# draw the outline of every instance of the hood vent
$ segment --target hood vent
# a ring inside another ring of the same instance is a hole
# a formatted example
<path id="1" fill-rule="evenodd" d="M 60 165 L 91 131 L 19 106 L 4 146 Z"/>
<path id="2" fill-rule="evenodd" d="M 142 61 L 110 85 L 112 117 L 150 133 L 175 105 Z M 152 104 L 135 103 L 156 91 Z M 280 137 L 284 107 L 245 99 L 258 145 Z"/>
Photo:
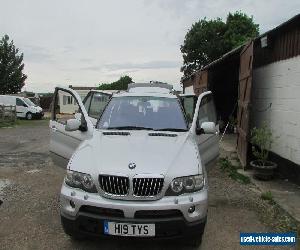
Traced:
<path id="1" fill-rule="evenodd" d="M 156 136 L 171 137 L 177 137 L 177 134 L 171 134 L 165 133 L 153 132 L 155 133 L 150 133 L 147 135 L 152 136 Z"/>
<path id="2" fill-rule="evenodd" d="M 114 135 L 123 136 L 127 136 L 131 134 L 129 132 L 119 131 L 112 131 L 110 132 L 102 132 L 103 135 Z"/>

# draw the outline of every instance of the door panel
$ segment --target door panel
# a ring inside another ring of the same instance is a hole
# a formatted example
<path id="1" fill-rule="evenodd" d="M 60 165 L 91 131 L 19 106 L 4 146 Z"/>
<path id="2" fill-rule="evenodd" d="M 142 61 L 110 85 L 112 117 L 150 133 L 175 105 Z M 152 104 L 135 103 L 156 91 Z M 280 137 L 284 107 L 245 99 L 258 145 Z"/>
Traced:
<path id="1" fill-rule="evenodd" d="M 56 155 L 67 160 L 71 157 L 73 153 L 81 142 L 91 137 L 93 133 L 93 127 L 91 122 L 88 118 L 88 116 L 83 104 L 78 94 L 74 91 L 70 89 L 66 88 L 56 88 L 54 97 L 53 101 L 51 118 L 50 123 L 50 151 Z M 73 131 L 66 131 L 65 129 L 66 123 L 68 119 L 77 119 L 81 121 L 81 126 L 79 130 Z"/>
<path id="2" fill-rule="evenodd" d="M 216 125 L 217 118 L 215 106 L 212 93 L 210 92 L 205 92 L 200 95 L 197 102 L 193 121 L 192 130 L 200 129 L 203 122 L 214 122 Z M 218 133 L 214 134 L 201 134 L 197 135 L 195 133 L 198 146 L 202 161 L 203 161 L 206 166 L 212 161 L 216 159 L 219 155 L 219 138 Z M 219 129 L 217 124 L 217 130 Z"/>

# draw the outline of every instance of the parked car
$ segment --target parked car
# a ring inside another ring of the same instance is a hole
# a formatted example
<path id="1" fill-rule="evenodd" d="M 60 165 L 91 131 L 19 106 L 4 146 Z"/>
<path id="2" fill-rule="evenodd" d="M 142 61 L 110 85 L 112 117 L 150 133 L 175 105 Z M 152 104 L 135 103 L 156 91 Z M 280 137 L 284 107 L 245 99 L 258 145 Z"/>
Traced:
<path id="1" fill-rule="evenodd" d="M 29 120 L 33 119 L 34 118 L 42 118 L 44 115 L 42 108 L 34 104 L 32 101 L 27 98 L 23 97 L 6 95 L 0 95 L 0 104 L 17 106 L 16 107 L 16 116 L 20 118 L 25 118 Z"/>
<path id="2" fill-rule="evenodd" d="M 151 86 L 132 84 L 126 92 L 115 94 L 108 100 L 103 112 L 98 113 L 99 117 L 95 128 L 86 109 L 89 105 L 84 105 L 75 91 L 67 88 L 56 88 L 50 123 L 50 150 L 56 162 L 67 169 L 60 193 L 60 209 L 62 226 L 67 234 L 76 239 L 81 239 L 87 235 L 103 237 L 185 238 L 187 244 L 200 245 L 206 223 L 208 204 L 208 184 L 206 171 L 218 157 L 219 151 L 215 109 L 211 92 L 206 92 L 195 98 L 196 102 L 192 107 L 193 121 L 188 123 L 183 106 L 184 100 L 170 92 L 169 85 Z M 73 96 L 79 106 L 77 115 L 60 114 L 58 105 L 61 92 L 65 92 Z M 82 116 L 78 119 L 78 113 Z"/>

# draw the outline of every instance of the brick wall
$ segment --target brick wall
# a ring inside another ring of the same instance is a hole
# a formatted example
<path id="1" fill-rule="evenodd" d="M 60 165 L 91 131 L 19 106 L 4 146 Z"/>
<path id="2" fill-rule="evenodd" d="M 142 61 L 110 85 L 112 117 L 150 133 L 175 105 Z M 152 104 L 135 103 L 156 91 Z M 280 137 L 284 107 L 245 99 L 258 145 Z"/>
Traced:
<path id="1" fill-rule="evenodd" d="M 300 165 L 300 56 L 273 63 L 256 69 L 253 72 L 252 104 L 251 115 L 251 127 L 260 126 L 264 120 L 269 124 L 273 132 L 274 138 L 275 140 L 272 147 L 272 151 L 278 155 L 295 163 Z"/>

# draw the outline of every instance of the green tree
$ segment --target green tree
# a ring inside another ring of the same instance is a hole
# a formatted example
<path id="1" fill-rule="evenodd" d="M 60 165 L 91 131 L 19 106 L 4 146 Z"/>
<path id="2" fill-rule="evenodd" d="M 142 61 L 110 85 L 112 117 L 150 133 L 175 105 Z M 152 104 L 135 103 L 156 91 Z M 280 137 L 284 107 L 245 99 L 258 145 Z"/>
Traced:
<path id="1" fill-rule="evenodd" d="M 253 21 L 253 17 L 250 17 L 245 14 L 241 12 L 237 12 L 233 13 L 229 13 L 227 17 L 226 24 L 227 28 L 225 33 L 224 36 L 224 40 L 226 41 L 226 45 L 227 49 L 231 49 L 243 44 L 244 43 L 249 40 L 258 36 L 259 34 L 259 25 L 254 23 Z"/>
<path id="2" fill-rule="evenodd" d="M 195 71 L 208 64 L 234 48 L 244 43 L 248 40 L 255 37 L 259 34 L 259 25 L 253 22 L 253 17 L 250 17 L 243 13 L 239 12 L 229 13 L 225 23 L 219 18 L 212 20 L 207 20 L 205 18 L 193 24 L 191 28 L 186 34 L 183 45 L 181 45 L 180 49 L 183 55 L 183 65 L 181 69 L 186 77 Z"/>
<path id="3" fill-rule="evenodd" d="M 22 63 L 23 59 L 23 53 L 19 53 L 19 49 L 15 47 L 13 41 L 9 41 L 9 36 L 5 35 L 0 41 L 0 94 L 12 94 L 20 92 L 25 83 L 27 76 L 22 72 L 24 68 L 24 64 Z"/>
<path id="4" fill-rule="evenodd" d="M 132 78 L 126 75 L 127 76 L 124 76 L 120 77 L 120 79 L 114 82 L 110 83 L 103 83 L 98 86 L 98 89 L 101 90 L 127 90 L 128 84 L 132 83 Z"/>

